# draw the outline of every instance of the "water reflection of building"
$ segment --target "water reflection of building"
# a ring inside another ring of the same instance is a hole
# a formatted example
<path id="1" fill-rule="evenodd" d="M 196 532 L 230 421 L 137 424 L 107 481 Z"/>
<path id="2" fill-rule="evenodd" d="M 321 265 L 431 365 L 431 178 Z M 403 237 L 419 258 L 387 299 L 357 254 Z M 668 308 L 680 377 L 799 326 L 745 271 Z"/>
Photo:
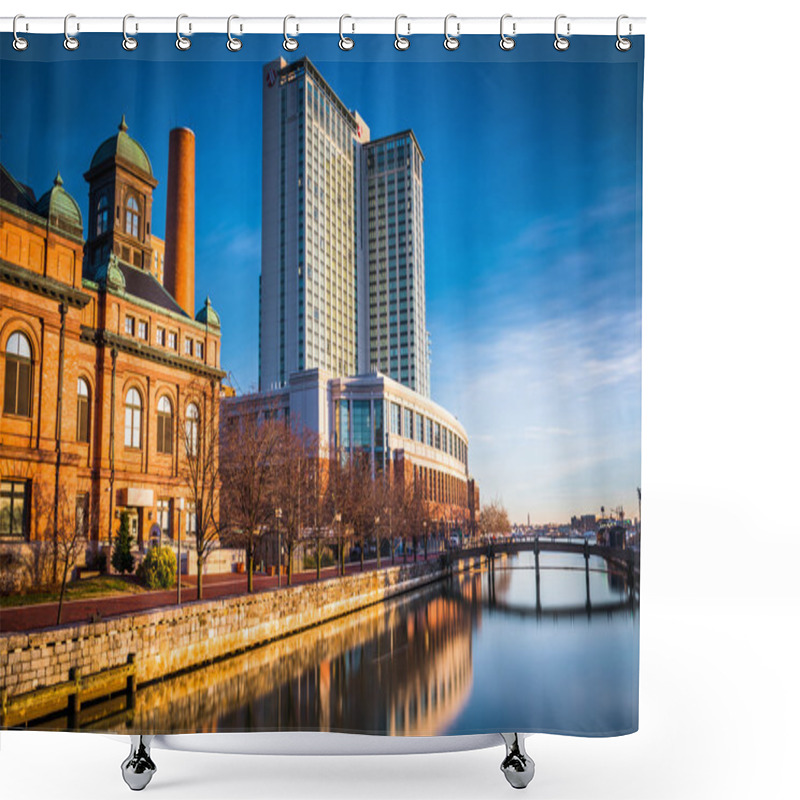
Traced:
<path id="1" fill-rule="evenodd" d="M 387 613 L 385 621 L 377 635 L 304 671 L 247 707 L 246 718 L 239 712 L 220 721 L 220 727 L 245 727 L 253 729 L 310 729 L 416 735 L 435 735 L 446 728 L 468 696 L 472 682 L 470 618 L 468 610 L 447 599 L 435 597 L 426 604 L 412 608 L 392 608 Z"/>
<path id="2" fill-rule="evenodd" d="M 442 595 L 442 585 L 436 585 L 381 605 L 377 605 L 213 665 L 144 687 L 138 694 L 135 713 L 102 723 L 104 729 L 126 730 L 131 727 L 178 732 L 270 730 L 312 730 L 434 735 L 446 730 L 468 698 L 472 687 L 471 609 Z"/>

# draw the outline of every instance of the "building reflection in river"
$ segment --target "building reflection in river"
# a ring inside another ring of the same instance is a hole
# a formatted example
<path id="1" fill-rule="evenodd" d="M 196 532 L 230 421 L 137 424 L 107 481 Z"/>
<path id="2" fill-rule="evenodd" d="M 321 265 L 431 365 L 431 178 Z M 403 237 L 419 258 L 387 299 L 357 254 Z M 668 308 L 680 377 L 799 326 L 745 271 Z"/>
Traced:
<path id="1" fill-rule="evenodd" d="M 536 574 L 525 554 L 498 561 L 495 570 L 464 574 L 217 663 L 139 689 L 134 710 L 96 724 L 102 730 L 162 732 L 321 730 L 401 735 L 432 735 L 501 729 L 546 730 L 595 733 L 636 729 L 635 685 L 638 673 L 638 615 L 624 576 L 612 578 L 601 564 L 592 563 L 584 581 L 583 558 L 542 557 L 542 571 Z M 591 591 L 592 612 L 586 607 L 586 587 Z"/>

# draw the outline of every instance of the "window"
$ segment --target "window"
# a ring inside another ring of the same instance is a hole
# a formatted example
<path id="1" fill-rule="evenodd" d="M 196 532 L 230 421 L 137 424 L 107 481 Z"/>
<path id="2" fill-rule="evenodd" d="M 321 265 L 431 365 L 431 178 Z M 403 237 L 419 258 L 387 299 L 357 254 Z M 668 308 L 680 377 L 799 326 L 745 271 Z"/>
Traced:
<path id="1" fill-rule="evenodd" d="M 146 342 L 148 338 L 148 323 L 145 321 L 139 321 L 138 326 L 138 337 Z"/>
<path id="2" fill-rule="evenodd" d="M 157 409 L 157 452 L 169 454 L 173 453 L 173 410 L 171 402 L 167 396 L 162 396 L 158 402 Z"/>
<path id="3" fill-rule="evenodd" d="M 370 424 L 370 400 L 354 400 L 352 406 L 353 447 L 369 449 L 371 445 Z"/>
<path id="4" fill-rule="evenodd" d="M 193 352 L 193 341 L 187 337 L 185 340 L 185 354 L 191 356 Z"/>
<path id="5" fill-rule="evenodd" d="M 199 413 L 197 406 L 193 403 L 190 403 L 187 407 L 186 411 L 185 430 L 185 442 L 187 455 L 192 456 L 197 456 Z"/>
<path id="6" fill-rule="evenodd" d="M 98 201 L 96 211 L 96 235 L 100 236 L 108 230 L 109 216 L 108 198 L 103 194 Z"/>
<path id="7" fill-rule="evenodd" d="M 29 481 L 7 481 L 3 480 L 0 484 L 0 537 L 12 537 L 27 538 L 28 533 L 29 501 Z"/>
<path id="8" fill-rule="evenodd" d="M 196 536 L 197 518 L 195 504 L 190 502 L 187 506 L 187 510 L 185 514 L 185 533 L 187 538 Z"/>
<path id="9" fill-rule="evenodd" d="M 126 334 L 132 336 L 134 335 L 134 331 L 135 321 L 132 316 L 125 316 L 125 325 L 124 329 Z"/>
<path id="10" fill-rule="evenodd" d="M 83 443 L 88 443 L 90 439 L 89 425 L 90 421 L 90 412 L 89 389 L 88 383 L 82 378 L 78 378 L 77 385 L 77 417 L 76 440 Z"/>
<path id="11" fill-rule="evenodd" d="M 196 342 L 196 355 L 198 359 L 203 359 L 204 355 L 204 346 L 203 342 Z"/>
<path id="12" fill-rule="evenodd" d="M 408 408 L 403 408 L 403 436 L 409 439 L 413 439 L 413 411 Z"/>
<path id="13" fill-rule="evenodd" d="M 141 449 L 141 432 L 142 402 L 140 394 L 135 388 L 130 388 L 127 393 L 125 403 L 125 447 Z"/>
<path id="14" fill-rule="evenodd" d="M 171 518 L 170 509 L 170 500 L 166 498 L 162 498 L 157 500 L 157 522 L 163 536 L 170 537 L 170 522 Z"/>
<path id="15" fill-rule="evenodd" d="M 400 423 L 401 419 L 401 407 L 397 404 L 391 402 L 390 409 L 390 430 L 392 434 L 401 435 Z"/>
<path id="16" fill-rule="evenodd" d="M 84 538 L 88 538 L 89 518 L 89 493 L 76 493 L 75 518 L 75 524 L 77 533 Z"/>
<path id="17" fill-rule="evenodd" d="M 128 198 L 126 206 L 125 232 L 137 239 L 139 235 L 139 226 L 140 216 L 139 205 L 136 199 L 132 196 Z"/>
<path id="18" fill-rule="evenodd" d="M 177 333 L 173 332 L 168 332 L 168 347 L 176 351 L 178 346 L 177 341 Z"/>
<path id="19" fill-rule="evenodd" d="M 161 346 L 164 346 L 165 342 L 165 330 L 162 328 L 157 328 L 156 335 L 156 343 Z"/>
<path id="20" fill-rule="evenodd" d="M 32 354 L 32 350 L 30 342 L 26 336 L 19 332 L 14 332 L 9 338 L 6 346 L 5 361 L 4 413 L 27 417 L 31 416 Z"/>

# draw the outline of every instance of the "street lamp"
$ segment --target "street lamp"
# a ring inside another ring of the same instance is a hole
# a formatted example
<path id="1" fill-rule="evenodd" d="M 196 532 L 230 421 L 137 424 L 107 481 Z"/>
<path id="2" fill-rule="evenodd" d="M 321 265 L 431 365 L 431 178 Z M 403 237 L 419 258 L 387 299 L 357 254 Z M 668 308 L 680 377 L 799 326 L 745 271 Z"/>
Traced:
<path id="1" fill-rule="evenodd" d="M 343 544 L 341 532 L 341 523 L 342 517 L 341 513 L 336 513 L 334 517 L 334 522 L 338 533 L 339 551 L 339 567 L 340 575 L 344 576 L 344 563 Z"/>
<path id="2" fill-rule="evenodd" d="M 380 570 L 381 564 L 381 543 L 379 533 L 380 516 L 376 516 L 374 520 L 376 535 L 375 534 L 376 544 L 376 568 Z"/>
<path id="3" fill-rule="evenodd" d="M 278 538 L 277 556 L 278 568 L 278 587 L 281 588 L 282 549 L 281 534 L 280 525 L 280 521 L 282 518 L 282 508 L 276 508 L 275 513 Z"/>

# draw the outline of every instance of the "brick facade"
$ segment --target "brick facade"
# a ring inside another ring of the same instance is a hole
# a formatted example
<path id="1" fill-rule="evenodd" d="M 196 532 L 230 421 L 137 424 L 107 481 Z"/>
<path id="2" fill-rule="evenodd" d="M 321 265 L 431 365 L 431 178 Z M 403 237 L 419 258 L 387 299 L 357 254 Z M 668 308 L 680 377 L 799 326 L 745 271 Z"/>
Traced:
<path id="1" fill-rule="evenodd" d="M 125 160 L 131 150 L 113 149 L 113 137 L 101 146 L 86 176 L 90 184 L 89 239 L 84 242 L 81 212 L 57 179 L 53 190 L 37 202 L 33 192 L 0 167 L 0 364 L 0 478 L 4 484 L 0 514 L 0 552 L 8 554 L 43 539 L 57 485 L 82 505 L 88 542 L 108 544 L 117 530 L 120 509 L 128 508 L 142 543 L 147 541 L 159 520 L 173 537 L 180 528 L 186 533 L 190 494 L 181 477 L 182 462 L 187 456 L 181 436 L 190 403 L 201 412 L 219 405 L 209 400 L 220 386 L 220 327 L 208 300 L 195 318 L 186 313 L 160 284 L 167 265 L 155 261 L 151 253 L 164 251 L 160 240 L 151 243 L 150 210 L 155 179 L 146 173 L 147 157 L 138 166 Z M 135 191 L 141 217 L 125 229 L 125 198 Z M 21 368 L 13 351 L 20 338 L 21 333 L 31 352 Z M 103 210 L 109 220 L 105 230 L 95 206 L 107 187 Z M 122 258 L 137 243 L 141 268 Z M 125 407 L 131 388 L 137 392 L 141 410 Z M 171 414 L 163 413 L 165 397 Z"/>

